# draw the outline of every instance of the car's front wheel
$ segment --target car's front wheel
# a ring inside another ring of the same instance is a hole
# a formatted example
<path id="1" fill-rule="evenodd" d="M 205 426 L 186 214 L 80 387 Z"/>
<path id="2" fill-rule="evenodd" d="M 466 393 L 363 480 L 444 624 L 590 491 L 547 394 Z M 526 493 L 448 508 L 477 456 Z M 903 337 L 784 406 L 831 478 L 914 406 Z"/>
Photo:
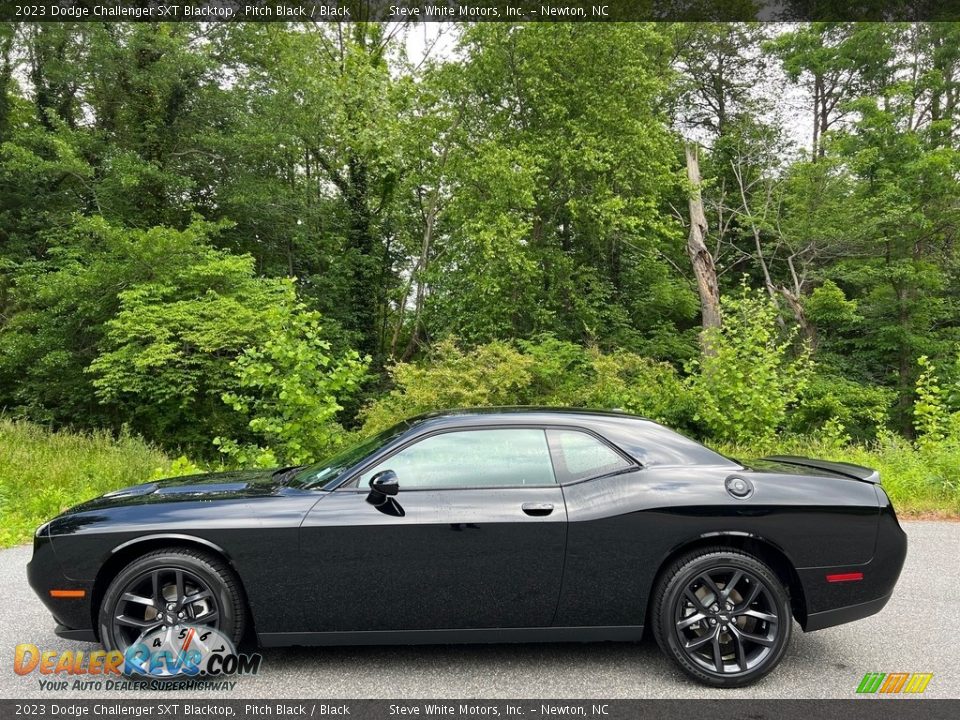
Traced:
<path id="1" fill-rule="evenodd" d="M 187 624 L 214 628 L 236 644 L 243 634 L 245 615 L 243 595 L 238 578 L 225 563 L 213 555 L 187 548 L 170 548 L 150 552 L 134 560 L 120 571 L 107 588 L 102 602 L 98 621 L 101 641 L 108 650 L 125 650 L 149 634 L 175 626 Z"/>
<path id="2" fill-rule="evenodd" d="M 792 624 L 788 593 L 774 572 L 757 558 L 736 550 L 724 548 L 705 548 L 681 557 L 665 571 L 655 591 L 652 618 L 655 638 L 664 653 L 678 664 L 686 673 L 704 684 L 720 687 L 739 687 L 755 682 L 771 671 L 780 661 L 790 639 Z"/>

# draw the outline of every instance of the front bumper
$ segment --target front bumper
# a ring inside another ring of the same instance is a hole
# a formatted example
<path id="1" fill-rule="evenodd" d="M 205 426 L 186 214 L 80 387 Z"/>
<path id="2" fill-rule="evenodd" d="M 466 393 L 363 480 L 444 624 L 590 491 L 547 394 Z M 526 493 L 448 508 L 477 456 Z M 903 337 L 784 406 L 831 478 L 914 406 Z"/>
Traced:
<path id="1" fill-rule="evenodd" d="M 73 580 L 66 577 L 55 555 L 48 528 L 44 527 L 35 537 L 33 555 L 27 566 L 27 575 L 29 584 L 50 612 L 57 623 L 56 634 L 64 639 L 91 641 L 97 641 L 92 612 L 92 598 L 93 582 Z M 50 593 L 57 590 L 82 591 L 83 595 L 79 597 L 55 597 Z"/>
<path id="2" fill-rule="evenodd" d="M 84 629 L 72 629 L 58 623 L 55 628 L 54 632 L 59 637 L 67 640 L 89 642 L 100 642 L 95 632 L 92 628 Z"/>

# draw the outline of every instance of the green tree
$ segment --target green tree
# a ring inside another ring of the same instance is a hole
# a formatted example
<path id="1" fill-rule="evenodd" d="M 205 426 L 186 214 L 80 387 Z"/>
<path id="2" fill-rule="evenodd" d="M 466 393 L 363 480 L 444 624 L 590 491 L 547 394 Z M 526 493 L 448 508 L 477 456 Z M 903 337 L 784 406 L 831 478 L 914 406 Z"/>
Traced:
<path id="1" fill-rule="evenodd" d="M 276 160 L 286 159 L 286 172 L 291 182 L 305 181 L 307 203 L 325 211 L 307 213 L 297 234 L 308 241 L 322 233 L 332 238 L 329 260 L 315 275 L 304 277 L 306 293 L 315 282 L 319 296 L 329 279 L 333 279 L 338 297 L 318 305 L 353 334 L 358 348 L 378 360 L 383 355 L 386 293 L 392 278 L 388 246 L 394 235 L 393 212 L 404 167 L 400 130 L 409 105 L 410 77 L 393 78 L 390 62 L 397 45 L 396 28 L 376 23 L 348 23 L 335 26 L 322 24 L 295 32 L 273 25 L 249 31 L 261 59 L 248 55 L 241 84 L 275 129 L 267 130 L 286 139 Z"/>
<path id="2" fill-rule="evenodd" d="M 79 219 L 66 231 L 51 236 L 46 258 L 22 264 L 15 273 L 9 299 L 13 312 L 0 333 L 0 385 L 5 391 L 3 404 L 19 413 L 58 424 L 74 423 L 118 428 L 123 424 L 169 447 L 182 446 L 196 452 L 210 452 L 209 439 L 215 434 L 245 437 L 247 420 L 223 403 L 220 395 L 238 387 L 230 362 L 246 348 L 264 341 L 274 306 L 290 307 L 290 282 L 256 277 L 252 257 L 231 255 L 210 245 L 221 227 L 198 222 L 181 231 L 160 227 L 140 231 L 117 227 L 100 218 Z"/>
<path id="3" fill-rule="evenodd" d="M 209 440 L 212 434 L 239 433 L 244 418 L 223 404 L 220 396 L 239 387 L 230 362 L 252 345 L 264 341 L 270 331 L 270 322 L 283 308 L 292 313 L 289 298 L 293 291 L 286 280 L 256 278 L 251 257 L 230 255 L 203 244 L 203 227 L 180 233 L 162 228 L 118 233 L 122 243 L 131 249 L 134 262 L 153 261 L 152 271 L 118 292 L 116 314 L 103 324 L 105 334 L 86 372 L 92 378 L 97 399 L 106 409 L 145 436 L 155 438 L 169 446 L 189 448 L 193 453 L 210 453 Z M 160 254 L 168 255 L 161 265 Z"/>
<path id="4" fill-rule="evenodd" d="M 688 283 L 672 271 L 670 262 L 683 257 L 682 228 L 668 215 L 667 198 L 680 181 L 675 140 L 669 131 L 663 102 L 669 76 L 665 37 L 655 26 L 639 24 L 616 26 L 481 23 L 468 29 L 462 39 L 463 60 L 453 91 L 464 111 L 465 142 L 452 149 L 451 198 L 447 211 L 441 261 L 432 264 L 427 315 L 437 335 L 454 334 L 469 342 L 549 332 L 566 339 L 643 349 L 663 358 L 687 355 L 694 346 L 693 333 L 683 334 L 693 323 L 698 305 Z"/>
<path id="5" fill-rule="evenodd" d="M 890 65 L 895 52 L 891 39 L 898 31 L 897 26 L 880 23 L 854 23 L 816 22 L 801 25 L 769 42 L 767 48 L 780 57 L 788 77 L 795 82 L 802 82 L 808 94 L 812 121 L 811 156 L 816 159 L 826 153 L 826 135 L 851 116 L 850 101 L 888 84 L 893 78 Z"/>

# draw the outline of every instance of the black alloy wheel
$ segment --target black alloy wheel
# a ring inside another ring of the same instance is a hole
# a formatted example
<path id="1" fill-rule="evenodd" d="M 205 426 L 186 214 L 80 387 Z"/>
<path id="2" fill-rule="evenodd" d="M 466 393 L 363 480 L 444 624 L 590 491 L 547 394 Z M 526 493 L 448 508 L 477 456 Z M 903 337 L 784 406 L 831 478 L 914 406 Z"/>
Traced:
<path id="1" fill-rule="evenodd" d="M 790 637 L 792 622 L 788 595 L 779 579 L 767 566 L 752 556 L 731 549 L 713 548 L 680 558 L 663 576 L 655 602 L 654 627 L 657 640 L 664 652 L 692 677 L 707 684 L 724 687 L 739 687 L 754 682 L 772 670 L 782 657 Z"/>
<path id="2" fill-rule="evenodd" d="M 218 630 L 236 643 L 242 635 L 245 612 L 240 585 L 230 568 L 218 559 L 201 552 L 184 549 L 168 549 L 150 553 L 132 562 L 115 577 L 105 593 L 99 616 L 100 639 L 108 649 L 125 650 L 149 633 L 182 624 L 207 626 Z"/>

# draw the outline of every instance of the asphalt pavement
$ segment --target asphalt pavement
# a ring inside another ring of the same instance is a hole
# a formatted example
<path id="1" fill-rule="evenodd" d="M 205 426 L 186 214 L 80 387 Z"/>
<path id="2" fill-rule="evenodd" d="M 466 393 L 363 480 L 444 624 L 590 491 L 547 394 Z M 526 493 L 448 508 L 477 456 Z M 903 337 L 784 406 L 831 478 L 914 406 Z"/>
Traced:
<path id="1" fill-rule="evenodd" d="M 177 691 L 177 697 L 230 698 L 841 698 L 851 698 L 865 672 L 934 673 L 923 697 L 960 699 L 960 522 L 903 522 L 910 544 L 906 565 L 891 601 L 878 616 L 805 635 L 797 626 L 789 649 L 779 668 L 759 683 L 744 689 L 720 691 L 699 686 L 680 673 L 661 654 L 649 634 L 641 643 L 558 644 L 276 649 L 265 650 L 260 675 L 240 678 L 232 691 Z M 171 696 L 171 692 L 132 692 L 41 691 L 36 672 L 22 677 L 13 672 L 14 646 L 26 642 L 57 651 L 94 649 L 93 644 L 64 641 L 53 635 L 54 621 L 27 585 L 25 570 L 31 548 L 21 547 L 0 551 L 0 578 L 4 579 L 0 617 L 0 671 L 0 698 L 117 698 Z"/>

